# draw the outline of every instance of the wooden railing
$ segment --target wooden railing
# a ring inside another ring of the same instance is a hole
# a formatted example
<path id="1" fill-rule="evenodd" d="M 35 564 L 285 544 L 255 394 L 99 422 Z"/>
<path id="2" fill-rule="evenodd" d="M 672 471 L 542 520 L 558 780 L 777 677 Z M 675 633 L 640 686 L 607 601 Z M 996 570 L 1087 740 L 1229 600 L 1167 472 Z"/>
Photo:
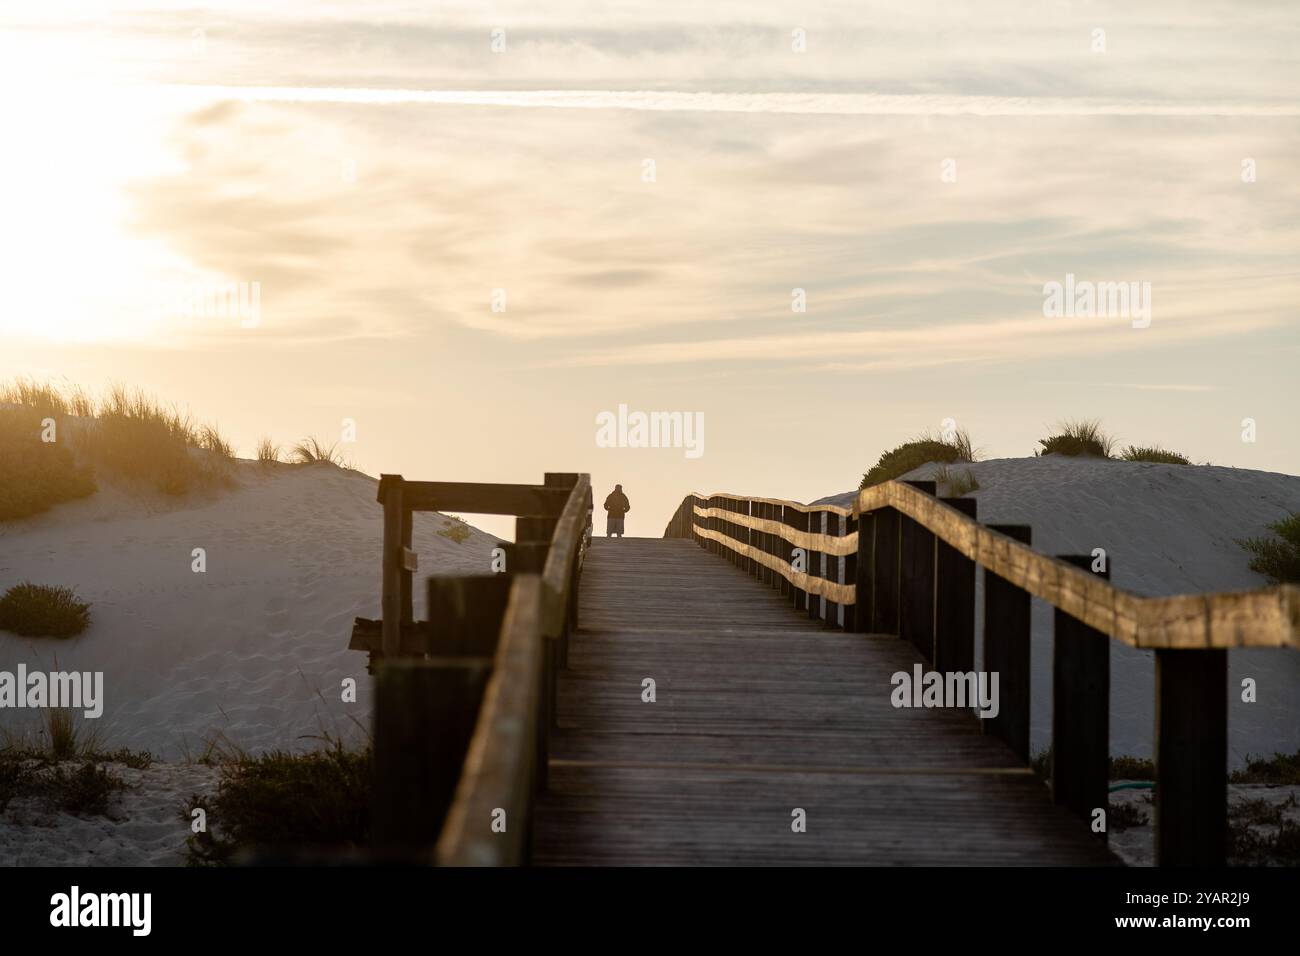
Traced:
<path id="1" fill-rule="evenodd" d="M 1091 822 L 1094 810 L 1107 808 L 1109 748 L 1109 639 L 1154 651 L 1156 670 L 1156 801 L 1157 861 L 1163 865 L 1222 865 L 1227 852 L 1227 649 L 1250 647 L 1300 648 L 1300 587 L 1285 585 L 1249 591 L 1143 598 L 1109 584 L 1110 555 L 1047 555 L 1033 549 L 1029 525 L 980 525 L 974 498 L 936 498 L 934 481 L 890 482 L 861 490 L 851 508 L 727 494 L 687 496 L 668 525 L 665 537 L 688 537 L 787 595 L 796 607 L 845 630 L 897 635 L 911 642 L 936 671 L 966 673 L 975 670 L 975 568 L 984 567 L 984 671 L 1000 673 L 999 715 L 981 721 L 984 731 L 1000 737 L 1024 762 L 1029 760 L 1030 692 L 1030 599 L 1037 596 L 1055 608 L 1051 782 L 1054 801 Z"/>
<path id="2" fill-rule="evenodd" d="M 567 660 L 569 634 L 576 627 L 580 573 L 590 541 L 592 499 L 589 475 L 546 474 L 543 486 L 406 481 L 397 475 L 382 475 L 378 497 L 384 508 L 382 621 L 357 619 L 349 647 L 369 652 L 376 676 L 373 730 L 375 774 L 372 807 L 372 842 L 378 859 L 445 865 L 516 865 L 529 860 L 533 798 L 545 786 L 549 737 L 554 721 L 555 673 Z M 516 515 L 516 542 L 503 544 L 505 571 L 463 576 L 438 575 L 428 578 L 428 622 L 414 620 L 412 590 L 418 563 L 411 546 L 415 510 Z"/>

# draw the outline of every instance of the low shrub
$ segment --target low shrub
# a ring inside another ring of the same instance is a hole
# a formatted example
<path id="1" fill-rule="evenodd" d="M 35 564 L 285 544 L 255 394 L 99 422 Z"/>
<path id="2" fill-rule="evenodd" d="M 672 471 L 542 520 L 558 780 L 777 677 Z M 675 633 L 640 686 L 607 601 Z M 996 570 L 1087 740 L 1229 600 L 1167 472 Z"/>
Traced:
<path id="1" fill-rule="evenodd" d="M 335 741 L 329 748 L 301 755 L 276 752 L 254 757 L 242 754 L 222 766 L 217 792 L 209 796 L 194 795 L 181 810 L 182 819 L 190 822 L 192 808 L 202 807 L 208 812 L 209 830 L 187 838 L 190 865 L 222 865 L 231 862 L 239 850 L 261 848 L 355 847 L 365 845 L 369 838 L 372 761 L 370 748 L 354 753 Z"/>
<path id="2" fill-rule="evenodd" d="M 1095 420 L 1065 420 L 1058 424 L 1058 432 L 1048 438 L 1040 440 L 1039 444 L 1043 446 L 1041 452 L 1035 452 L 1043 455 L 1056 454 L 1074 457 L 1081 456 L 1091 456 L 1105 458 L 1111 457 L 1115 444 L 1114 439 L 1103 432 L 1100 423 Z"/>
<path id="3" fill-rule="evenodd" d="M 1191 463 L 1189 459 L 1181 454 L 1163 449 L 1158 446 L 1150 447 L 1141 447 L 1129 445 L 1121 452 L 1120 457 L 1123 461 L 1187 465 Z"/>
<path id="4" fill-rule="evenodd" d="M 1300 511 L 1267 526 L 1273 533 L 1273 537 L 1262 537 L 1238 540 L 1239 544 L 1253 555 L 1249 563 L 1250 569 L 1266 576 L 1274 583 L 1300 583 Z"/>
<path id="5" fill-rule="evenodd" d="M 1235 784 L 1300 785 L 1300 750 L 1293 754 L 1275 753 L 1272 759 L 1247 755 L 1246 769 L 1232 772 L 1230 782 Z"/>
<path id="6" fill-rule="evenodd" d="M 39 637 L 44 636 L 66 638 L 82 633 L 90 623 L 89 604 L 81 602 L 73 591 L 68 588 L 25 583 L 12 586 L 0 599 L 0 629 L 24 636 Z"/>
<path id="7" fill-rule="evenodd" d="M 281 447 L 277 445 L 268 437 L 263 437 L 258 442 L 256 449 L 256 460 L 265 464 L 281 462 Z"/>
<path id="8" fill-rule="evenodd" d="M 952 439 L 946 440 L 926 434 L 883 453 L 876 464 L 863 476 L 859 488 L 866 488 L 895 479 L 927 463 L 935 462 L 946 464 L 957 462 L 971 462 L 976 459 L 969 435 L 961 429 Z"/>

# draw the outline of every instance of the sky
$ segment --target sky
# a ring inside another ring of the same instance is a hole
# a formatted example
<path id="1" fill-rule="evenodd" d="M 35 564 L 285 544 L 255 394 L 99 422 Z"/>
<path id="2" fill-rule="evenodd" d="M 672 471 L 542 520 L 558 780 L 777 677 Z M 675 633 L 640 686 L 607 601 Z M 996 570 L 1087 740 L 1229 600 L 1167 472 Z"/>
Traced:
<path id="1" fill-rule="evenodd" d="M 5 147 L 0 153 L 0 376 L 136 385 L 218 424 L 246 456 L 258 439 L 339 438 L 346 418 L 357 426 L 343 453 L 363 471 L 432 480 L 536 482 L 545 471 L 590 471 L 598 499 L 621 481 L 632 502 L 628 534 L 659 535 L 685 493 L 722 491 L 809 500 L 851 488 L 885 449 L 952 420 L 987 457 L 1027 456 L 1060 418 L 1098 418 L 1124 444 L 1164 444 L 1198 461 L 1300 474 L 1300 332 L 1300 12 L 1293 3 L 895 3 L 343 2 L 107 3 L 10 0 L 0 11 Z M 620 408 L 703 417 L 701 448 L 600 447 L 596 417 Z M 1044 286 L 1072 283 L 1136 283 L 1150 316 L 1046 314 Z M 210 293 L 242 285 L 257 314 L 222 307 Z M 479 526 L 507 535 L 509 521 L 479 520 Z"/>

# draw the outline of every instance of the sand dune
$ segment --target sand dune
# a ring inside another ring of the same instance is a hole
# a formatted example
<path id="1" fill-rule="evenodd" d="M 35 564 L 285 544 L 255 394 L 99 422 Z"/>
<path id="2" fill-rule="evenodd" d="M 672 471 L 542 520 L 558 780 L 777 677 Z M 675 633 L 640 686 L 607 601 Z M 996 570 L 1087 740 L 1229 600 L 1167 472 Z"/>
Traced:
<path id="1" fill-rule="evenodd" d="M 1248 568 L 1249 556 L 1235 539 L 1266 534 L 1266 525 L 1300 509 L 1300 476 L 1214 466 L 1184 466 L 1048 456 L 1039 458 L 1003 459 L 951 466 L 956 473 L 969 469 L 981 487 L 969 495 L 977 500 L 981 521 L 1031 524 L 1036 548 L 1050 554 L 1089 553 L 1098 546 L 1107 550 L 1114 584 L 1142 595 L 1163 595 L 1256 588 L 1268 582 Z M 1243 650 L 1229 652 L 1229 688 L 1239 688 L 1242 678 L 1253 677 L 1259 686 L 1257 703 L 1241 703 L 1238 691 L 1229 696 L 1229 764 L 1240 768 L 1247 756 L 1300 751 L 1300 655 L 1291 650 Z M 1112 641 L 1111 672 L 1111 752 L 1150 757 L 1154 735 L 1154 669 L 1152 652 L 1135 651 Z M 1033 702 L 1031 742 L 1037 752 L 1050 744 L 1052 610 L 1036 599 L 1033 611 Z M 940 466 L 927 464 L 904 477 L 931 478 Z M 846 492 L 821 501 L 843 504 L 851 501 L 856 492 Z"/>
<path id="2" fill-rule="evenodd" d="M 346 649 L 354 616 L 379 617 L 381 518 L 374 478 L 325 464 L 264 468 L 252 462 L 238 462 L 236 489 L 200 500 L 139 499 L 109 486 L 87 500 L 64 505 L 43 516 L 0 526 L 0 591 L 21 580 L 69 586 L 93 604 L 91 628 L 69 641 L 34 640 L 0 632 L 0 660 L 4 666 L 105 672 L 105 712 L 95 724 L 106 744 L 148 751 L 168 760 L 201 750 L 201 741 L 217 733 L 248 750 L 309 747 L 315 742 L 301 738 L 323 730 L 355 738 L 369 722 L 370 698 L 365 654 Z M 438 534 L 451 521 L 433 514 L 415 517 L 414 544 L 422 559 L 421 571 L 486 571 L 494 538 L 474 528 L 461 544 Z M 13 732 L 32 731 L 40 712 L 0 711 L 0 726 Z M 357 678 L 358 701 L 343 704 L 339 688 L 344 677 Z M 206 550 L 206 573 L 192 571 L 194 548 Z M 424 601 L 417 587 L 417 616 Z"/>

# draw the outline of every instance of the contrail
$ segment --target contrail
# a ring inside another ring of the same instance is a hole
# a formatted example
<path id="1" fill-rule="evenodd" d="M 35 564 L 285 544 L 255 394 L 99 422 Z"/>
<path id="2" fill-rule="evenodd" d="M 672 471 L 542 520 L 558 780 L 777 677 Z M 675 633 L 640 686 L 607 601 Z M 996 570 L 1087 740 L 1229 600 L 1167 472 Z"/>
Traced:
<path id="1" fill-rule="evenodd" d="M 910 94 L 824 93 L 738 93 L 659 91 L 555 90 L 430 90 L 363 88 L 167 85 L 165 92 L 206 100 L 233 100 L 249 102 L 315 103 L 378 105 L 450 105 L 530 108 L 842 115 L 910 116 L 1193 116 L 1300 117 L 1300 102 L 1230 102 L 1130 100 L 1083 97 L 1017 97 Z"/>

